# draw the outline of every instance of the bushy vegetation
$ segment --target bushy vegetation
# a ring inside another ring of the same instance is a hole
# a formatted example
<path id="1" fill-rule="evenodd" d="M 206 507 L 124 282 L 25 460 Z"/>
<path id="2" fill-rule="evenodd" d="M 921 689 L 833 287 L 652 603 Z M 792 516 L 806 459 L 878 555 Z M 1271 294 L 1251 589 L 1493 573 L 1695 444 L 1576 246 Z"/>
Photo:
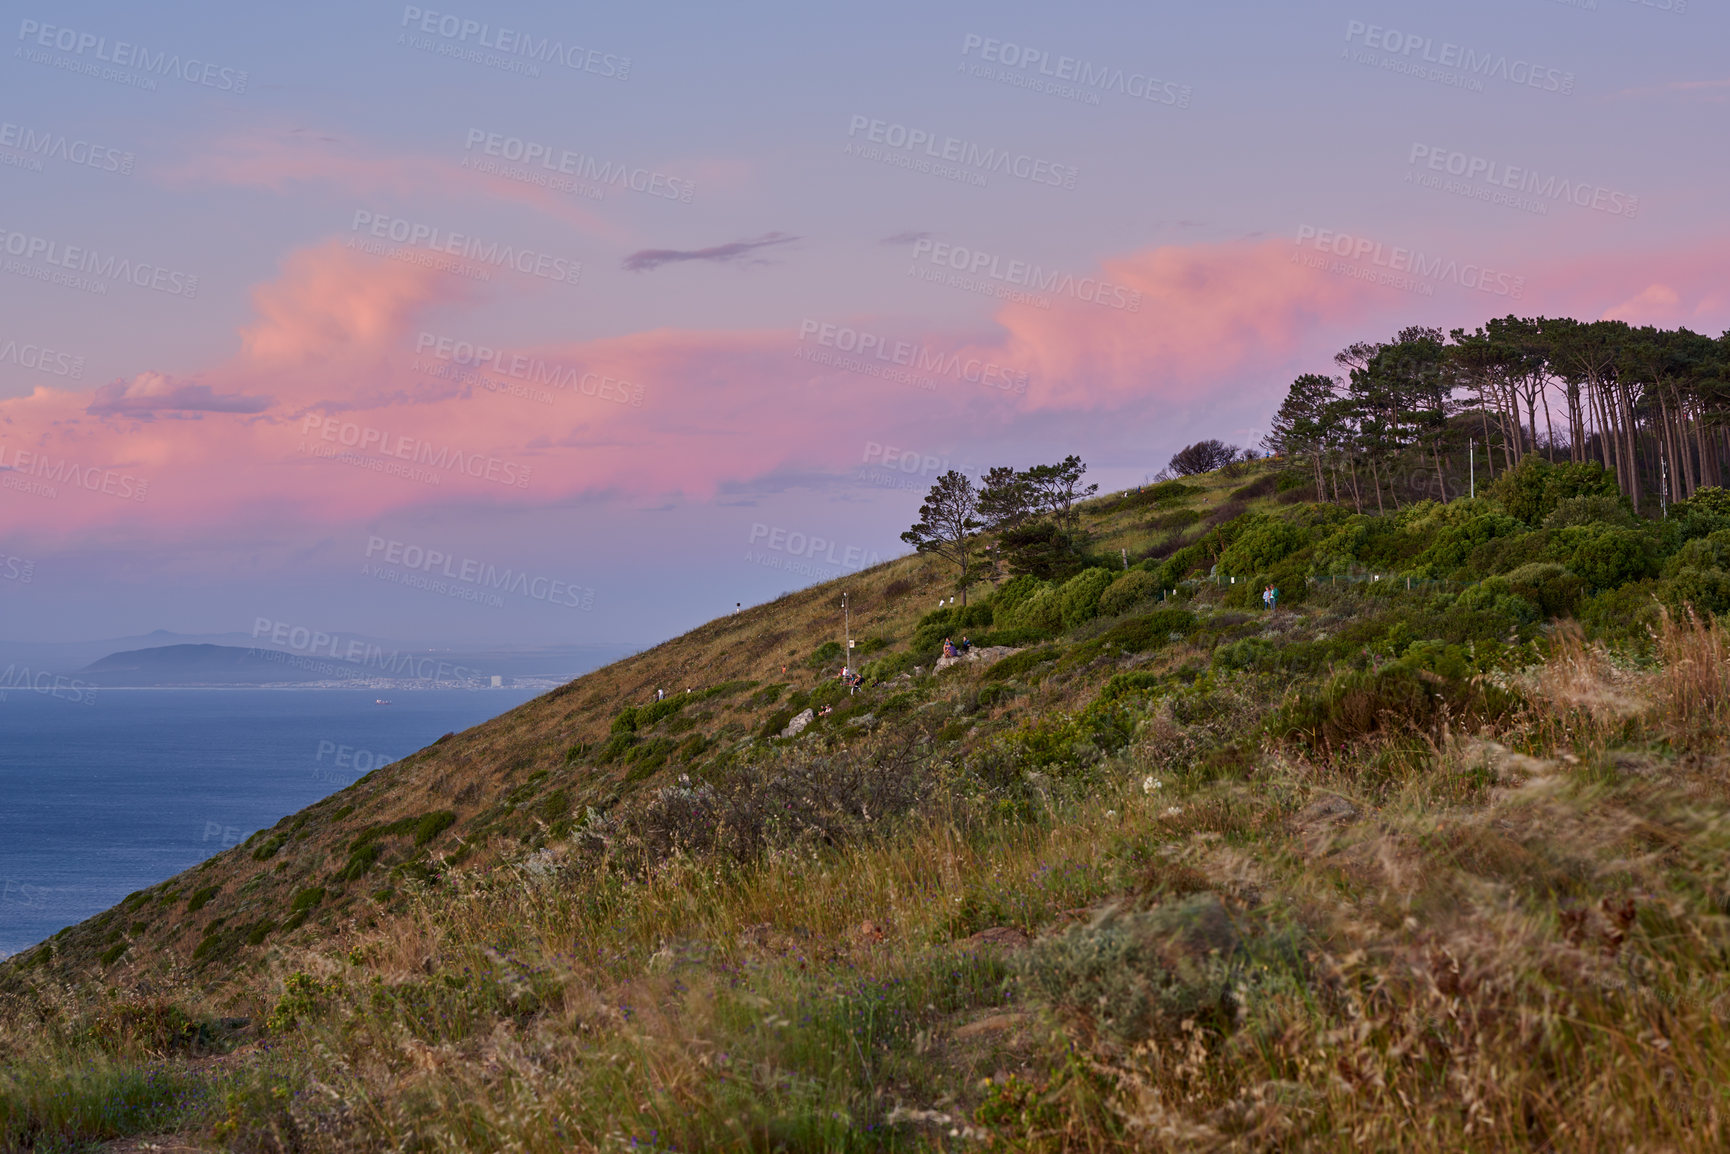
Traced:
<path id="1" fill-rule="evenodd" d="M 0 968 L 0 1145 L 47 1150 L 161 1129 L 240 1149 L 1031 1149 L 1707 1149 L 1727 1144 L 1730 798 L 1723 790 L 1730 698 L 1730 497 L 1708 486 L 1652 517 L 1592 464 L 1528 456 L 1470 499 L 1407 501 L 1381 515 L 1332 501 L 1287 500 L 1264 462 L 1077 505 L 1076 530 L 1121 546 L 1071 553 L 1072 570 L 1006 575 L 950 606 L 946 572 L 909 567 L 905 589 L 856 599 L 854 627 L 879 639 L 857 688 L 833 676 L 846 654 L 828 625 L 797 635 L 784 604 L 759 635 L 723 636 L 719 650 L 753 652 L 702 689 L 678 644 L 619 695 L 576 686 L 492 725 L 496 747 L 450 741 L 373 776 L 383 780 L 285 821 L 212 867 L 143 893 Z M 934 671 L 943 639 L 1012 648 Z M 1182 526 L 1146 528 L 1178 507 L 1198 514 Z"/>

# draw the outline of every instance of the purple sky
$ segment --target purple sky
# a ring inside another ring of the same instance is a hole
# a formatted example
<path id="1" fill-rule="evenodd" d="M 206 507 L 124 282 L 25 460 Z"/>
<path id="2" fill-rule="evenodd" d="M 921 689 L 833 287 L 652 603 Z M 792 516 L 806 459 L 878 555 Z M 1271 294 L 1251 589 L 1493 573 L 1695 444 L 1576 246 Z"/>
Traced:
<path id="1" fill-rule="evenodd" d="M 937 472 L 1082 456 L 1107 489 L 1140 482 L 1188 440 L 1254 441 L 1293 375 L 1328 369 L 1335 348 L 1412 324 L 1471 325 L 1507 312 L 1613 316 L 1719 334 L 1730 322 L 1725 209 L 1730 17 L 1694 2 L 1504 0 L 1501 4 L 1100 4 L 1084 13 L 1023 4 L 874 5 L 847 16 L 779 6 L 286 6 L 64 4 L 15 7 L 0 94 L 0 639 L 251 630 L 258 619 L 428 642 L 652 642 L 723 612 L 891 555 Z"/>

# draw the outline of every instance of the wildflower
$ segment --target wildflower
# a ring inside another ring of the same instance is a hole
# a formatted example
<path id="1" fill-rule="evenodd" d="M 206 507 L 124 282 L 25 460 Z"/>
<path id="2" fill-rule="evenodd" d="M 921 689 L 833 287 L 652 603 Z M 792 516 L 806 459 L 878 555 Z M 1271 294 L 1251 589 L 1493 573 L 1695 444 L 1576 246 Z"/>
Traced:
<path id="1" fill-rule="evenodd" d="M 1151 795 L 1162 788 L 1162 783 L 1151 775 L 1144 779 L 1142 786 L 1144 794 Z"/>
<path id="2" fill-rule="evenodd" d="M 1117 811 L 1113 809 L 1108 809 L 1105 813 L 1105 817 L 1110 818 L 1115 818 L 1117 815 Z"/>
<path id="3" fill-rule="evenodd" d="M 1164 816 L 1169 817 L 1174 817 L 1179 816 L 1182 812 L 1180 808 L 1176 806 L 1172 806 L 1165 811 Z"/>

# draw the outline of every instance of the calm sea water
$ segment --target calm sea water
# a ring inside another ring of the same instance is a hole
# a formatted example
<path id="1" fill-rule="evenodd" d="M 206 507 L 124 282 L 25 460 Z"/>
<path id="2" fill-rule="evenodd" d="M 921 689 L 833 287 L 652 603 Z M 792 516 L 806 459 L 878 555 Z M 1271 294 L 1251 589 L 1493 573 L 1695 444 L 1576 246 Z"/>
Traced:
<path id="1" fill-rule="evenodd" d="M 116 903 L 131 892 L 163 880 L 352 782 L 368 770 L 421 749 L 446 732 L 460 731 L 526 702 L 542 690 L 511 689 L 418 691 L 246 689 L 101 689 L 91 705 L 31 692 L 8 692 L 0 703 L 0 957 L 17 951 Z"/>

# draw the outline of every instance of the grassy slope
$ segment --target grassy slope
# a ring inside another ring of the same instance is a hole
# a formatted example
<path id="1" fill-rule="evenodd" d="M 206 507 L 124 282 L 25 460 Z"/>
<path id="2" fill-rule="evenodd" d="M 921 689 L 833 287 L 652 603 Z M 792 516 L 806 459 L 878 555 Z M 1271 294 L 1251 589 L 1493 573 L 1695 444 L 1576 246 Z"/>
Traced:
<path id="1" fill-rule="evenodd" d="M 819 645 L 842 637 L 840 592 L 850 594 L 856 640 L 879 636 L 906 644 L 915 621 L 951 591 L 952 567 L 917 555 L 802 590 L 711 623 L 601 670 L 380 770 L 247 841 L 60 934 L 48 945 L 60 967 L 73 973 L 99 966 L 108 982 L 122 984 L 186 964 L 214 922 L 226 936 L 213 951 L 221 966 L 201 965 L 199 979 L 219 982 L 255 957 L 320 935 L 356 919 L 387 917 L 389 907 L 368 897 L 384 887 L 392 866 L 449 855 L 465 842 L 479 816 L 508 831 L 506 856 L 539 839 L 551 822 L 536 816 L 537 806 L 562 789 L 576 815 L 591 806 L 605 810 L 631 794 L 661 784 L 685 767 L 677 757 L 650 777 L 629 780 L 629 765 L 595 766 L 592 757 L 566 761 L 572 745 L 602 746 L 621 707 L 651 702 L 658 687 L 675 694 L 744 680 L 808 689 L 826 678 L 803 662 Z M 341 880 L 354 840 L 371 827 L 407 824 L 446 809 L 457 819 L 430 843 L 417 848 L 413 829 L 379 838 L 385 848 L 378 863 L 354 881 Z M 1146 508 L 1093 512 L 1113 500 L 1093 502 L 1087 519 L 1102 553 L 1127 548 L 1132 556 L 1172 531 L 1149 530 Z M 698 730 L 734 743 L 753 734 L 773 706 L 750 705 L 751 691 L 708 700 L 690 713 L 714 714 Z M 248 941 L 264 923 L 290 921 L 295 895 L 321 887 L 326 894 L 301 928 L 267 931 L 258 945 Z M 1212 476 L 1201 479 L 1205 494 L 1183 504 L 1204 514 L 1225 505 L 1244 480 Z M 496 859 L 495 848 L 483 838 L 465 857 L 465 865 L 484 867 Z M 275 833 L 285 836 L 281 848 L 262 862 L 254 857 Z M 193 896 L 214 886 L 214 893 L 190 911 Z M 41 949 L 19 956 L 26 965 L 44 956 Z M 127 947 L 111 963 L 100 960 L 123 944 Z M 896 582 L 904 591 L 889 599 L 883 592 Z M 512 810 L 499 823 L 501 803 Z"/>
<path id="2" fill-rule="evenodd" d="M 835 836 L 773 840 L 762 855 L 670 853 L 631 830 L 698 830 L 665 807 L 702 801 L 679 777 L 731 779 L 725 758 L 782 706 L 746 688 L 690 706 L 643 736 L 689 750 L 632 782 L 627 764 L 595 765 L 615 714 L 666 687 L 819 682 L 800 659 L 838 633 L 838 588 L 853 593 L 855 635 L 905 642 L 948 580 L 936 563 L 912 557 L 712 623 L 398 763 L 310 809 L 273 857 L 255 861 L 261 838 L 83 925 L 0 971 L 12 993 L 0 1045 L 18 1072 L 0 1095 L 0 1142 L 47 1123 L 72 1068 L 110 1079 L 85 1098 L 114 1101 L 151 1056 L 231 1051 L 219 1059 L 170 1057 L 164 1077 L 208 1079 L 178 1120 L 189 1133 L 254 1149 L 946 1146 L 983 1137 L 1041 1148 L 1698 1148 L 1727 1138 L 1730 805 L 1719 751 L 1730 715 L 1722 633 L 1672 630 L 1660 665 L 1638 668 L 1567 641 L 1513 682 L 1527 703 L 1470 737 L 1445 724 L 1421 734 L 1376 733 L 1343 753 L 1255 736 L 1299 677 L 1249 663 L 1227 674 L 1219 653 L 1298 652 L 1376 630 L 1422 596 L 1332 590 L 1275 617 L 1210 608 L 1218 592 L 1199 595 L 1200 632 L 1140 655 L 1100 647 L 1114 621 L 1093 621 L 1058 641 L 1055 660 L 1000 683 L 977 667 L 881 686 L 863 700 L 875 726 L 825 722 L 773 753 L 769 810 L 798 811 L 803 780 L 865 800 L 844 815 L 809 808 Z M 1101 550 L 1141 548 L 1219 516 L 1239 480 L 1211 477 L 1192 517 L 1102 500 L 1088 513 Z M 360 878 L 338 880 L 361 831 L 446 808 L 457 821 L 418 849 L 406 828 Z M 607 834 L 630 868 L 599 867 L 557 818 L 590 805 L 659 816 Z M 1120 714 L 1098 704 L 1102 684 L 1126 670 L 1166 679 L 1157 696 L 1125 706 L 1125 743 L 1093 745 Z M 296 892 L 327 890 L 299 928 L 272 928 L 257 944 L 205 930 L 288 920 Z M 872 826 L 871 809 L 911 781 L 907 819 Z M 167 996 L 211 1037 L 161 1027 Z M 122 1118 L 64 1129 L 98 1137 L 139 1128 Z M 431 886 L 414 881 L 415 867 L 457 858 Z M 218 892 L 190 914 L 188 896 L 213 884 Z M 225 1032 L 210 1022 L 225 1013 L 251 1019 Z"/>

